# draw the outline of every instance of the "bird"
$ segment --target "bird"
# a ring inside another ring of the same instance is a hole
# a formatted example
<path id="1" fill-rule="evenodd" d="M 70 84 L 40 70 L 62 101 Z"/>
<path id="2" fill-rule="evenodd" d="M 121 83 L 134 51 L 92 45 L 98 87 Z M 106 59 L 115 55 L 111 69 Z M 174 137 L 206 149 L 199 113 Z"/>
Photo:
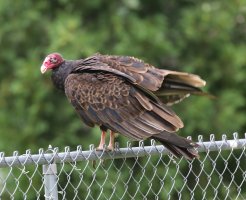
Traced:
<path id="1" fill-rule="evenodd" d="M 191 140 L 176 134 L 179 129 L 183 128 L 184 124 L 180 118 L 171 108 L 172 105 L 180 102 L 191 94 L 200 95 L 206 95 L 201 88 L 207 83 L 199 76 L 194 74 L 157 68 L 147 63 L 142 60 L 131 56 L 115 55 L 105 55 L 98 53 L 83 59 L 73 60 L 65 60 L 60 53 L 50 53 L 44 60 L 40 69 L 42 74 L 50 70 L 52 70 L 51 79 L 55 87 L 64 92 L 67 98 L 72 105 L 83 122 L 90 127 L 98 126 L 101 131 L 101 138 L 97 150 L 103 150 L 106 145 L 105 143 L 107 131 L 111 132 L 107 149 L 113 151 L 115 144 L 115 133 L 122 135 L 134 141 L 138 141 L 148 139 L 153 139 L 158 141 L 163 145 L 176 157 L 184 157 L 189 160 L 199 157 L 196 149 L 199 145 Z"/>

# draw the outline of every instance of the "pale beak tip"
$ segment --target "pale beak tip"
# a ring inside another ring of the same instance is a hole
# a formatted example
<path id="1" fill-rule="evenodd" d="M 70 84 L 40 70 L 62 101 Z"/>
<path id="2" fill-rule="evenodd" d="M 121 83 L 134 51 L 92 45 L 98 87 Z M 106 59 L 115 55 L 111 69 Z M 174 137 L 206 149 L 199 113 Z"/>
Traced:
<path id="1" fill-rule="evenodd" d="M 41 73 L 44 74 L 47 70 L 47 66 L 46 68 L 43 64 L 40 69 Z"/>

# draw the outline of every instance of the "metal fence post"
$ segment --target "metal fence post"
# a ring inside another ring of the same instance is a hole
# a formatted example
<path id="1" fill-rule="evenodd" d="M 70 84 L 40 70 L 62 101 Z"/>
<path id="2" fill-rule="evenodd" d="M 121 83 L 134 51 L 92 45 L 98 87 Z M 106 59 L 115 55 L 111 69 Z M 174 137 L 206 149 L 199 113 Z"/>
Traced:
<path id="1" fill-rule="evenodd" d="M 43 165 L 44 184 L 45 194 L 45 200 L 58 200 L 58 196 L 57 179 L 57 168 L 56 164 L 50 164 L 46 165 Z"/>

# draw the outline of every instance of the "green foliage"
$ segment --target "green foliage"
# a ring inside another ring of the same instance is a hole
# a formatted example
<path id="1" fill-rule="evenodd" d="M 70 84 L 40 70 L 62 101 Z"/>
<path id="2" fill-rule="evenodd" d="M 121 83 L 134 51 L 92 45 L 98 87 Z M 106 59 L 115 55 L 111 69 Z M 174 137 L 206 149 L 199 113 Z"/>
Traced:
<path id="1" fill-rule="evenodd" d="M 102 1 L 98 0 L 86 1 L 70 1 L 66 0 L 42 1 L 10 1 L 0 0 L 0 43 L 1 47 L 0 60 L 0 131 L 1 135 L 0 150 L 8 153 L 17 150 L 23 151 L 30 148 L 34 151 L 41 147 L 47 148 L 48 144 L 60 147 L 69 146 L 74 147 L 80 144 L 86 146 L 99 140 L 99 129 L 90 129 L 81 124 L 73 109 L 69 104 L 63 94 L 55 90 L 50 81 L 49 75 L 42 76 L 39 69 L 44 57 L 51 52 L 60 52 L 66 59 L 76 59 L 88 56 L 99 51 L 106 54 L 119 54 L 136 56 L 156 66 L 199 74 L 208 82 L 205 90 L 217 96 L 215 100 L 208 99 L 203 97 L 191 97 L 175 107 L 175 110 L 185 122 L 185 128 L 178 132 L 184 136 L 202 134 L 216 133 L 219 139 L 222 133 L 231 133 L 237 130 L 242 137 L 246 127 L 246 106 L 245 102 L 246 92 L 245 78 L 246 74 L 246 4 L 244 0 L 223 2 L 219 1 L 166 1 L 158 0 L 154 1 L 140 0 Z M 125 143 L 126 139 L 119 138 L 121 144 Z"/>

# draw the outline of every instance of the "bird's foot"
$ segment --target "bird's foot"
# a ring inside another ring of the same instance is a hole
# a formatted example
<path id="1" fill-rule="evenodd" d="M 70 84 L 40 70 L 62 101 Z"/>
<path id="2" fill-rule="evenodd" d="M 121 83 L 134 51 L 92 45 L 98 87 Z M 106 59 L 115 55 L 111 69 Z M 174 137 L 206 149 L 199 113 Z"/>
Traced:
<path id="1" fill-rule="evenodd" d="M 107 148 L 108 151 L 114 151 L 114 146 L 113 145 L 109 145 Z"/>
<path id="2" fill-rule="evenodd" d="M 102 131 L 101 138 L 99 145 L 96 149 L 96 151 L 114 151 L 115 142 L 114 144 L 115 133 L 112 131 L 110 131 L 110 139 L 108 147 L 106 147 L 105 142 L 106 132 L 104 131 Z"/>
<path id="3" fill-rule="evenodd" d="M 104 147 L 98 146 L 96 149 L 96 151 L 106 151 L 104 152 L 114 151 L 114 147 L 110 146 L 107 147 L 105 146 L 106 147 L 102 146 Z"/>
<path id="4" fill-rule="evenodd" d="M 107 148 L 105 144 L 103 145 L 99 145 L 96 149 L 96 151 L 102 151 L 107 150 Z"/>
<path id="5" fill-rule="evenodd" d="M 109 144 L 107 148 L 107 149 L 111 151 L 114 151 L 115 144 L 114 139 L 115 141 L 115 133 L 112 131 L 110 131 L 110 139 Z"/>

